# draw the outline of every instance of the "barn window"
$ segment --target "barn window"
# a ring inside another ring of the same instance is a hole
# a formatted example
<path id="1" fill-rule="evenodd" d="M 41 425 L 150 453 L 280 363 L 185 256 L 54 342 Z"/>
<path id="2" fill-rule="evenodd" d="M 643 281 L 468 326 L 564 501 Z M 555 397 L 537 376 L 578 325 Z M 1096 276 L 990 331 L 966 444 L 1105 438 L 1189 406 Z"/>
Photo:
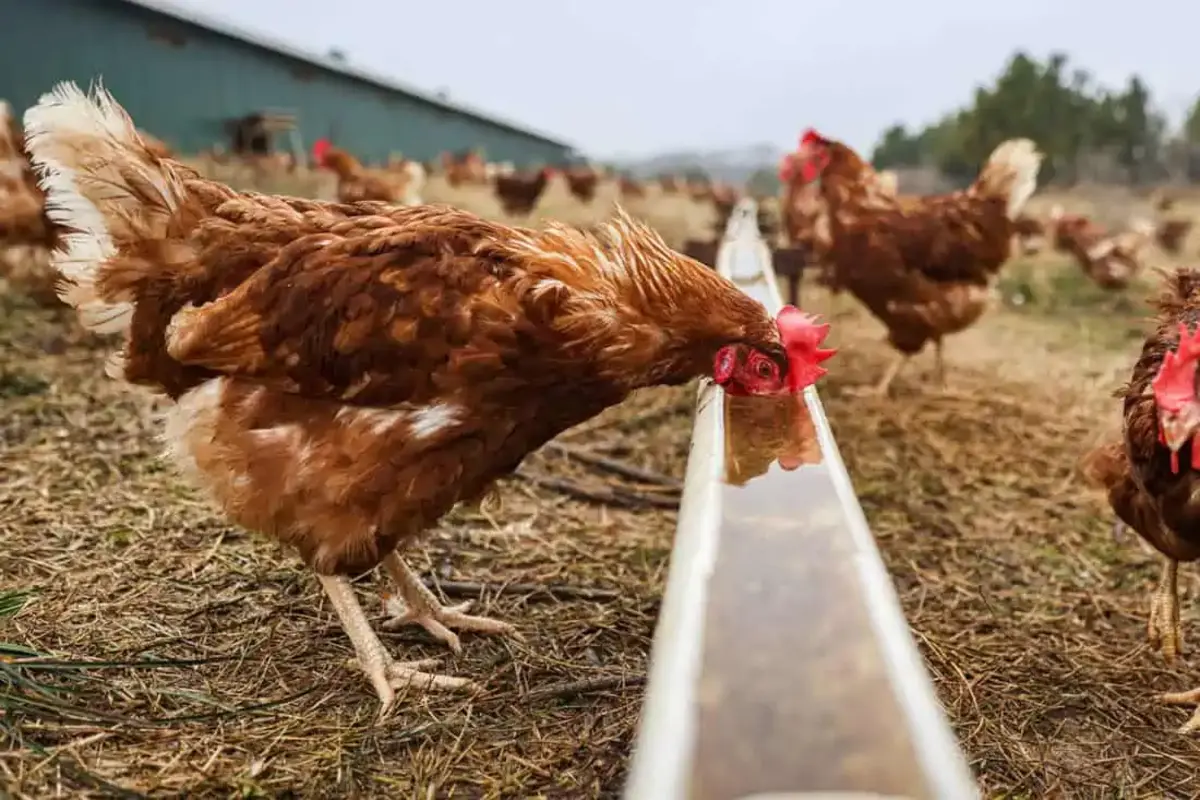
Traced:
<path id="1" fill-rule="evenodd" d="M 312 82 L 316 77 L 316 70 L 302 66 L 298 66 L 291 69 L 291 73 L 296 80 L 303 82 Z"/>
<path id="2" fill-rule="evenodd" d="M 181 31 L 162 25 L 154 24 L 147 27 L 147 34 L 149 39 L 158 43 L 175 48 L 181 48 L 185 46 L 187 42 L 186 38 Z"/>

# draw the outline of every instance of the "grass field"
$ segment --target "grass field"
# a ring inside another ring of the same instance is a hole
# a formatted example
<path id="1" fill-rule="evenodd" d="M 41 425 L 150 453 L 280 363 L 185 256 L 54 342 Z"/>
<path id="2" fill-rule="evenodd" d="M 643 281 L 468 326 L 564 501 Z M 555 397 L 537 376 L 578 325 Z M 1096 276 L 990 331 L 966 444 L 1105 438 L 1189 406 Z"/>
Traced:
<path id="1" fill-rule="evenodd" d="M 98 347 L 56 312 L 0 295 L 0 586 L 27 589 L 0 602 L 0 636 L 16 656 L 35 653 L 54 659 L 0 662 L 0 724 L 17 746 L 0 754 L 0 786 L 16 797 L 92 796 L 285 797 L 615 797 L 621 786 L 675 521 L 670 510 L 628 510 L 575 499 L 537 480 L 549 475 L 599 490 L 615 479 L 551 448 L 528 461 L 526 478 L 506 482 L 504 508 L 487 516 L 460 512 L 441 525 L 415 567 L 446 584 L 451 597 L 480 597 L 482 611 L 517 623 L 525 642 L 466 636 L 458 659 L 417 630 L 387 636 L 400 656 L 443 656 L 445 669 L 487 682 L 481 696 L 412 695 L 384 728 L 372 727 L 375 700 L 361 676 L 345 667 L 350 646 L 311 577 L 281 548 L 231 528 L 159 459 L 151 402 L 102 377 Z M 830 314 L 841 351 L 822 390 L 844 456 L 947 710 L 988 796 L 1020 798 L 1194 797 L 1198 743 L 1174 732 L 1188 712 L 1154 704 L 1152 694 L 1200 684 L 1187 659 L 1170 668 L 1145 646 L 1146 602 L 1160 563 L 1132 538 L 1116 543 L 1107 506 L 1074 474 L 1079 455 L 1119 413 L 1110 392 L 1125 379 L 1142 336 L 1144 283 L 1120 295 L 1095 290 L 1074 267 L 1048 256 L 1009 265 L 1001 289 L 1022 304 L 1000 305 L 976 327 L 948 341 L 951 393 L 939 394 L 924 376 L 932 360 L 922 356 L 900 375 L 892 399 L 853 399 L 844 389 L 875 377 L 888 355 L 880 328 L 850 301 L 807 289 L 803 305 Z M 629 461 L 670 478 L 681 479 L 690 435 L 692 389 L 647 392 L 562 438 L 562 442 Z M 703 224 L 700 213 L 658 205 L 673 241 Z M 586 223 L 595 218 L 552 198 L 540 212 Z M 1195 597 L 1194 575 L 1185 570 L 1186 597 Z M 364 578 L 360 592 L 369 599 L 378 584 Z M 1185 601 L 1185 633 L 1196 622 Z"/>

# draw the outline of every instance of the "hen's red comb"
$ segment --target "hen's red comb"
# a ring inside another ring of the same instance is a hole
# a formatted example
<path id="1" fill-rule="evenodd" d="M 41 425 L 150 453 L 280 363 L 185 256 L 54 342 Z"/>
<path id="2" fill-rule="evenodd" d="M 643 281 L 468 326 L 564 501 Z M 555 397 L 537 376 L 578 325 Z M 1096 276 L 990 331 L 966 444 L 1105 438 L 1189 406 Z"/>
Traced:
<path id="1" fill-rule="evenodd" d="M 789 361 L 788 386 L 791 391 L 797 392 L 814 383 L 828 371 L 819 365 L 837 353 L 836 349 L 824 349 L 820 346 L 830 330 L 830 323 L 820 323 L 816 317 L 807 314 L 794 306 L 786 305 L 779 312 L 776 321 Z"/>
<path id="2" fill-rule="evenodd" d="M 1177 412 L 1196 399 L 1195 382 L 1197 360 L 1200 356 L 1200 325 L 1194 334 L 1189 332 L 1186 323 L 1180 323 L 1179 341 L 1176 351 L 1168 351 L 1165 355 L 1159 370 L 1151 384 L 1157 406 L 1166 411 Z"/>
<path id="3" fill-rule="evenodd" d="M 321 138 L 316 141 L 313 146 L 312 153 L 314 160 L 319 163 L 323 161 L 325 156 L 332 147 L 331 142 L 325 138 Z"/>
<path id="4" fill-rule="evenodd" d="M 825 140 L 815 129 L 809 128 L 802 135 L 799 141 L 801 147 L 817 143 Z"/>

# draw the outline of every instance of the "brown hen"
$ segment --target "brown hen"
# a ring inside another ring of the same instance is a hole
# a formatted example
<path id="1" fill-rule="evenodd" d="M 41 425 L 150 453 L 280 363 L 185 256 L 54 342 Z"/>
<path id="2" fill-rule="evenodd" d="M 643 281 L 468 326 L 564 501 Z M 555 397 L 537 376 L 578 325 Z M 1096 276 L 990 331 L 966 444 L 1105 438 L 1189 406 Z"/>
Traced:
<path id="1" fill-rule="evenodd" d="M 409 176 L 406 172 L 368 169 L 346 150 L 334 146 L 327 139 L 320 139 L 313 146 L 313 158 L 318 167 L 333 171 L 338 177 L 337 198 L 344 203 L 353 203 L 363 201 L 377 201 L 395 204 L 413 204 L 408 191 Z"/>
<path id="2" fill-rule="evenodd" d="M 888 341 L 899 353 L 870 393 L 885 394 L 902 365 L 931 341 L 936 348 L 937 374 L 944 381 L 942 338 L 971 326 L 985 311 L 998 270 L 1010 256 L 1016 218 L 1034 190 L 1042 157 L 1031 140 L 1017 138 L 1003 143 L 992 153 L 976 181 L 966 190 L 946 195 L 923 197 L 897 195 L 890 181 L 882 178 L 849 147 L 810 130 L 802 137 L 799 149 L 785 158 L 780 173 L 790 192 L 800 194 L 804 185 L 820 180 L 820 203 L 816 204 L 814 260 L 830 269 L 832 285 L 850 290 L 888 329 Z"/>
<path id="3" fill-rule="evenodd" d="M 531 214 L 556 171 L 550 167 L 544 167 L 535 173 L 499 174 L 493 178 L 494 192 L 504 212 L 510 216 L 527 216 Z"/>
<path id="4" fill-rule="evenodd" d="M 165 432 L 174 458 L 238 524 L 290 544 L 319 577 L 386 712 L 401 685 L 465 689 L 469 681 L 422 672 L 426 662 L 399 663 L 386 652 L 358 603 L 348 578 L 381 564 L 400 587 L 399 622 L 417 622 L 456 648 L 451 628 L 504 633 L 512 626 L 443 607 L 398 555 L 456 503 L 477 499 L 544 442 L 646 386 L 683 383 L 719 368 L 722 383 L 749 393 L 777 391 L 799 375 L 767 310 L 711 270 L 670 250 L 654 232 L 621 214 L 593 235 L 558 226 L 541 231 L 507 227 L 446 206 L 394 207 L 380 203 L 334 204 L 235 192 L 145 148 L 125 111 L 102 90 L 90 98 L 72 84 L 62 84 L 25 115 L 30 152 L 43 174 L 52 216 L 76 229 L 56 263 L 64 279 L 63 297 L 97 333 L 124 333 L 124 350 L 110 365 L 110 374 L 173 398 Z"/>
<path id="5" fill-rule="evenodd" d="M 1060 205 L 1051 209 L 1050 219 L 1053 227 L 1055 249 L 1072 255 L 1083 272 L 1100 287 L 1109 290 L 1121 290 L 1127 287 L 1142 267 L 1142 252 L 1150 242 L 1155 232 L 1155 226 L 1147 220 L 1133 220 L 1126 230 L 1114 234 L 1087 217 L 1065 213 Z"/>
<path id="6" fill-rule="evenodd" d="M 1149 638 L 1171 662 L 1181 645 L 1177 582 L 1178 562 L 1200 559 L 1200 441 L 1200 401 L 1197 382 L 1197 364 L 1200 360 L 1200 270 L 1180 269 L 1171 275 L 1157 304 L 1159 312 L 1154 332 L 1147 338 L 1128 384 L 1117 393 L 1123 400 L 1123 439 L 1106 441 L 1084 457 L 1084 472 L 1091 482 L 1105 489 L 1116 516 L 1167 558 L 1161 583 L 1153 595 L 1148 626 Z M 1200 690 L 1162 696 L 1166 702 L 1200 704 Z M 1200 710 L 1181 730 L 1200 730 Z"/>

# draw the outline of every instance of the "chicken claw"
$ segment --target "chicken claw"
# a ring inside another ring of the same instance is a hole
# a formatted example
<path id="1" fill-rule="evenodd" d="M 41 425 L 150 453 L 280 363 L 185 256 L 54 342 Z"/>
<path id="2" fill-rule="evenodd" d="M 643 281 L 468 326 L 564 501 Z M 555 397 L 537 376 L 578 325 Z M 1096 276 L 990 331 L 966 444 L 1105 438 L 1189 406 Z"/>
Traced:
<path id="1" fill-rule="evenodd" d="M 506 634 L 521 638 L 512 624 L 484 617 L 467 615 L 473 601 L 468 601 L 452 606 L 442 606 L 437 598 L 397 554 L 391 553 L 384 559 L 383 566 L 400 590 L 400 596 L 385 594 L 384 599 L 385 609 L 392 616 L 381 625 L 385 630 L 393 630 L 408 624 L 418 624 L 436 638 L 444 643 L 456 654 L 461 653 L 461 644 L 458 636 L 450 627 L 483 633 Z"/>
<path id="2" fill-rule="evenodd" d="M 381 704 L 378 721 L 386 719 L 395 702 L 397 689 L 412 687 L 429 690 L 473 690 L 479 687 L 470 680 L 421 672 L 421 668 L 433 665 L 437 659 L 429 659 L 411 662 L 396 662 L 372 630 L 348 580 L 341 576 L 318 575 L 319 579 L 355 649 L 356 658 L 351 660 L 369 677 Z"/>
<path id="3" fill-rule="evenodd" d="M 1177 730 L 1179 734 L 1189 734 L 1200 730 L 1200 689 L 1194 689 L 1189 691 L 1174 693 L 1165 693 L 1158 696 L 1157 700 L 1162 703 L 1172 705 L 1193 705 L 1198 706 L 1190 719 Z"/>
<path id="4" fill-rule="evenodd" d="M 1182 652 L 1182 637 L 1177 584 L 1178 562 L 1170 559 L 1165 564 L 1159 585 L 1152 596 L 1147 631 L 1148 640 L 1153 647 L 1159 648 L 1166 662 L 1172 664 L 1176 656 Z"/>
<path id="5" fill-rule="evenodd" d="M 382 721 L 388 717 L 396 700 L 396 691 L 410 687 L 420 690 L 435 690 L 450 691 L 461 690 L 472 691 L 480 687 L 468 679 L 425 672 L 421 670 L 436 665 L 438 660 L 433 658 L 406 662 L 395 661 L 385 654 L 382 659 L 372 659 L 368 665 L 363 665 L 356 659 L 350 659 L 349 666 L 363 670 L 376 690 L 381 704 L 377 720 Z"/>

